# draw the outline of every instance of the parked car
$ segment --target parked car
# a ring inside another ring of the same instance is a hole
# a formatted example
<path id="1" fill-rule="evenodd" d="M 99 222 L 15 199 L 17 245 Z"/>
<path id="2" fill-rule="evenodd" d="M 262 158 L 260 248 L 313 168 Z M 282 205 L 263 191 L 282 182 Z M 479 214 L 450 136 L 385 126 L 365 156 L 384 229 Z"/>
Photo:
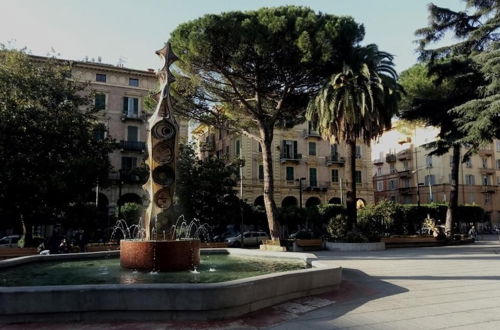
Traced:
<path id="1" fill-rule="evenodd" d="M 0 248 L 13 248 L 17 247 L 17 242 L 19 241 L 20 237 L 19 235 L 9 235 L 11 236 L 6 236 L 0 239 Z"/>
<path id="2" fill-rule="evenodd" d="M 262 244 L 263 242 L 264 241 L 269 239 L 269 237 L 266 232 L 260 231 L 250 231 L 248 232 L 244 232 L 243 234 L 243 238 L 244 246 L 256 246 Z M 226 243 L 231 247 L 241 247 L 241 233 L 240 235 L 234 236 L 226 239 Z"/>

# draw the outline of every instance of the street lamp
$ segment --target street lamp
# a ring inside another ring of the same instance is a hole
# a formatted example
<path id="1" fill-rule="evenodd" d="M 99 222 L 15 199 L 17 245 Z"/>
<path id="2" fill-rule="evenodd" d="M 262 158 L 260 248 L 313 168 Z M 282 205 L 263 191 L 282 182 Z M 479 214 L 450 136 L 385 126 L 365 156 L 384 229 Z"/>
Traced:
<path id="1" fill-rule="evenodd" d="M 244 232 L 244 213 L 243 206 L 244 208 L 243 191 L 243 168 L 245 164 L 245 160 L 240 158 L 238 161 L 239 165 L 240 187 L 240 212 L 241 222 L 240 226 L 241 238 L 241 246 L 243 249 L 244 245 L 244 240 L 243 236 Z"/>
<path id="2" fill-rule="evenodd" d="M 300 178 L 295 180 L 295 181 L 299 182 L 299 206 L 302 210 L 302 182 L 306 180 L 305 176 Z"/>
<path id="3" fill-rule="evenodd" d="M 412 171 L 412 175 L 416 173 L 417 185 L 417 205 L 420 206 L 420 188 L 419 190 L 420 184 L 418 178 L 418 171 L 422 169 L 427 169 L 429 174 L 428 176 L 429 196 L 429 201 L 432 202 L 433 202 L 432 188 L 432 182 L 430 174 L 430 167 L 429 166 L 425 167 L 418 168 Z M 426 184 L 421 184 L 424 185 Z"/>

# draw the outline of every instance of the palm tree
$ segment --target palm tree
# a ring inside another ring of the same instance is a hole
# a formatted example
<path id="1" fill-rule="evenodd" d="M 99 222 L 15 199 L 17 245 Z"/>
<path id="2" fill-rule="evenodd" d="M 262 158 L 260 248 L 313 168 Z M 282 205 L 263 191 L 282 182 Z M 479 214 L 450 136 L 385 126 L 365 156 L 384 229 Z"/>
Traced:
<path id="1" fill-rule="evenodd" d="M 333 141 L 344 141 L 347 146 L 347 161 L 346 176 L 348 180 L 346 197 L 349 230 L 355 230 L 356 220 L 356 184 L 355 180 L 356 158 L 356 142 L 360 140 L 368 144 L 372 139 L 391 127 L 391 119 L 396 113 L 401 90 L 397 82 L 397 74 L 394 68 L 393 56 L 385 52 L 379 51 L 377 45 L 372 44 L 363 47 L 359 46 L 353 47 L 343 67 L 342 71 L 335 74 L 324 85 L 313 99 L 309 103 L 306 116 L 318 129 L 323 138 Z"/>

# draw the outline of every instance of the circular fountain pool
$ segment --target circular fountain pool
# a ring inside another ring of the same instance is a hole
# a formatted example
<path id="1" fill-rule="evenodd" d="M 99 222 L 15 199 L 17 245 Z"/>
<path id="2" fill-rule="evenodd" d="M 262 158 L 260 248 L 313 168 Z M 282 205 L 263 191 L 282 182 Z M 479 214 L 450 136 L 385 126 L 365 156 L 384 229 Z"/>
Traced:
<path id="1" fill-rule="evenodd" d="M 223 254 L 203 254 L 200 265 L 193 270 L 172 272 L 156 272 L 125 269 L 120 266 L 120 260 L 116 258 L 72 260 L 53 262 L 37 262 L 3 270 L 0 274 L 0 286 L 10 287 L 15 286 L 42 286 L 65 285 L 100 284 L 127 284 L 176 283 L 216 283 L 272 273 L 302 269 L 306 268 L 306 264 L 300 260 L 242 257 Z"/>

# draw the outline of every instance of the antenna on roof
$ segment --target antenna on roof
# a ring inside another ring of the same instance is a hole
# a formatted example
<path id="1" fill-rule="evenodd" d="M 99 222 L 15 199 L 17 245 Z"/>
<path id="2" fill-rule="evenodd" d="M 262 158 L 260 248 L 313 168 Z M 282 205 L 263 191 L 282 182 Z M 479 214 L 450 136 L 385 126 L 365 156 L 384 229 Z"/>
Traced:
<path id="1" fill-rule="evenodd" d="M 123 56 L 120 56 L 118 62 L 117 66 L 120 67 L 124 67 L 125 64 L 127 60 L 127 58 Z"/>

